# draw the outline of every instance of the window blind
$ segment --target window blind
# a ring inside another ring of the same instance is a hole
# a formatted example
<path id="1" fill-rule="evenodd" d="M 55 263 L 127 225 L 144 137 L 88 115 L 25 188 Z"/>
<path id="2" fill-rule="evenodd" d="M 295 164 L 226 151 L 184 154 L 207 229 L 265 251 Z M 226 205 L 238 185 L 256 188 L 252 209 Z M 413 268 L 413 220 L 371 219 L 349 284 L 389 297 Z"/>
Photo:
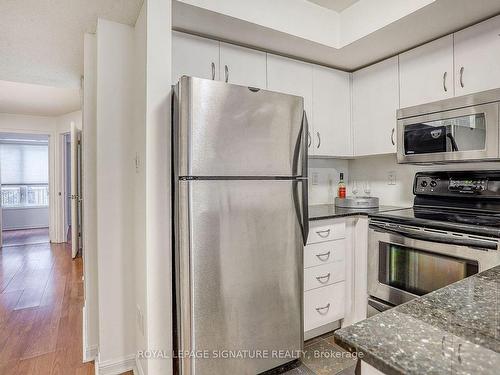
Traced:
<path id="1" fill-rule="evenodd" d="M 48 145 L 14 144 L 4 143 L 0 143 L 0 176 L 2 184 L 13 184 L 17 185 L 34 184 L 48 184 Z"/>

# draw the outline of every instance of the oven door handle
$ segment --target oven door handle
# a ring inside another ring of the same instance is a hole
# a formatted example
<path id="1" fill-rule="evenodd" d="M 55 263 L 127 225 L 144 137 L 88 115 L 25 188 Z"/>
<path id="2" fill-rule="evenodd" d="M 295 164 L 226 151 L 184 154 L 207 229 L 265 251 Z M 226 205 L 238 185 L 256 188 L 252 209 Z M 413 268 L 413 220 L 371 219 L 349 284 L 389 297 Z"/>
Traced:
<path id="1" fill-rule="evenodd" d="M 372 223 L 371 222 L 369 227 L 377 231 L 400 235 L 409 238 L 431 242 L 456 245 L 461 246 L 466 246 L 486 251 L 488 250 L 497 250 L 498 246 L 497 242 L 478 239 L 470 239 L 458 238 L 452 235 L 447 234 L 439 235 L 434 235 L 428 232 L 419 233 L 401 228 L 389 228 L 383 225 Z"/>
<path id="2" fill-rule="evenodd" d="M 368 305 L 370 306 L 379 312 L 383 312 L 388 310 L 394 307 L 394 305 L 391 305 L 385 302 L 378 301 L 373 299 L 369 297 L 368 300 Z"/>

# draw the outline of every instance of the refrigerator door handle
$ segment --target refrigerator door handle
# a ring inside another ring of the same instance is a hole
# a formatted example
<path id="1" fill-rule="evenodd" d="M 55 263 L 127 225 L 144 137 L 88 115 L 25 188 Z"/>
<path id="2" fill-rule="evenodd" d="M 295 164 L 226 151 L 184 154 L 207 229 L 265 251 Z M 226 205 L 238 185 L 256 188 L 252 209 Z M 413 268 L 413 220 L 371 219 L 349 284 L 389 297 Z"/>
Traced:
<path id="1" fill-rule="evenodd" d="M 309 232 L 308 196 L 308 182 L 307 178 L 308 174 L 308 146 L 307 142 L 308 126 L 308 122 L 306 113 L 304 110 L 303 114 L 302 135 L 302 144 L 303 148 L 302 159 L 302 175 L 305 179 L 302 180 L 302 191 L 303 197 L 302 201 L 303 207 L 302 211 L 303 215 L 303 231 L 304 247 L 307 243 L 307 240 Z"/>
<path id="2" fill-rule="evenodd" d="M 304 110 L 301 129 L 294 155 L 294 164 L 296 167 L 300 154 L 302 157 L 302 169 L 300 172 L 300 176 L 297 180 L 301 181 L 302 187 L 302 195 L 301 199 L 302 207 L 298 201 L 298 193 L 293 193 L 299 221 L 301 226 L 304 245 L 306 245 L 309 231 L 308 199 L 308 181 L 307 177 L 308 169 L 308 160 L 307 151 L 308 147 L 307 143 L 308 125 L 307 117 Z"/>

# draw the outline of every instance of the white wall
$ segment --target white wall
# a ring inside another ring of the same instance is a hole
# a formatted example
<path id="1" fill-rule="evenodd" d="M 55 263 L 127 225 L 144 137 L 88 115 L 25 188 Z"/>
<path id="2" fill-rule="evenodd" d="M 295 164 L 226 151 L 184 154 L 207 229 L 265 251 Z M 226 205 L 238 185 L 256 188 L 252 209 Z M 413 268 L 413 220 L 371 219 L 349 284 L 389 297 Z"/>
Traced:
<path id="1" fill-rule="evenodd" d="M 62 115 L 57 118 L 57 129 L 59 133 L 66 133 L 70 132 L 71 128 L 71 122 L 74 122 L 77 129 L 82 130 L 82 123 L 83 125 L 82 118 L 82 112 L 83 111 L 80 110 L 72 112 Z"/>
<path id="2" fill-rule="evenodd" d="M 146 11 L 147 4 L 143 4 L 134 29 L 135 45 L 134 78 L 134 130 L 133 135 L 134 149 L 138 162 L 135 172 L 134 191 L 134 236 L 135 252 L 134 256 L 135 264 L 135 281 L 136 305 L 142 316 L 142 321 L 136 321 L 135 327 L 136 341 L 136 350 L 146 350 L 148 346 L 147 333 L 147 275 L 146 232 L 146 173 L 145 169 L 146 159 L 146 83 L 147 36 Z M 139 359 L 143 373 L 148 374 L 148 362 L 144 359 Z"/>
<path id="3" fill-rule="evenodd" d="M 97 281 L 98 273 L 97 250 L 97 193 L 96 176 L 97 162 L 96 115 L 97 51 L 97 43 L 95 34 L 84 34 L 84 64 L 83 103 L 82 162 L 83 223 L 82 232 L 84 267 L 84 305 L 83 324 L 84 356 L 85 360 L 93 360 L 97 354 L 99 333 L 98 308 L 98 296 Z"/>
<path id="4" fill-rule="evenodd" d="M 340 18 L 338 13 L 310 2 L 302 0 L 255 0 L 251 1 L 239 0 L 178 0 L 184 3 L 203 8 L 232 17 L 243 20 L 288 34 L 333 47 L 338 47 Z"/>
<path id="5" fill-rule="evenodd" d="M 3 208 L 2 213 L 2 229 L 5 230 L 21 229 L 34 228 L 47 228 L 49 225 L 49 207 L 44 207 L 28 208 L 22 207 L 24 208 Z"/>
<path id="6" fill-rule="evenodd" d="M 97 240 L 99 324 L 99 368 L 123 360 L 135 353 L 135 319 L 133 217 L 134 156 L 132 139 L 133 129 L 133 73 L 134 31 L 132 27 L 99 18 L 97 28 L 97 131 L 96 135 L 97 155 L 96 163 L 97 189 Z"/>
<path id="7" fill-rule="evenodd" d="M 352 188 L 351 184 L 353 180 L 364 181 L 368 180 L 371 184 L 372 195 L 380 197 L 380 204 L 387 205 L 394 205 L 411 207 L 413 204 L 413 181 L 415 173 L 419 171 L 440 170 L 475 170 L 500 169 L 500 163 L 496 162 L 488 163 L 471 163 L 425 166 L 421 166 L 401 164 L 397 164 L 396 156 L 395 154 L 372 156 L 349 161 L 349 178 L 348 195 Z M 388 176 L 389 172 L 395 172 L 396 176 L 396 185 L 388 185 Z"/>

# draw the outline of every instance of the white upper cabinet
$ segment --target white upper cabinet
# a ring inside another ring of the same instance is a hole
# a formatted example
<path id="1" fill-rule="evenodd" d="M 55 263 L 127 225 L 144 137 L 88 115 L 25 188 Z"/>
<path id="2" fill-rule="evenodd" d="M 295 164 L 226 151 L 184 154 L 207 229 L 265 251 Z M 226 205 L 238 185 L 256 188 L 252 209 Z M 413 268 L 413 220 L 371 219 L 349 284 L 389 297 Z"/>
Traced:
<path id="1" fill-rule="evenodd" d="M 352 140 L 350 114 L 351 103 L 350 92 L 350 74 L 348 73 L 315 65 L 313 68 L 313 95 L 314 133 L 311 133 L 312 137 L 312 147 L 315 155 L 322 156 L 349 157 L 353 155 L 352 148 Z"/>
<path id="2" fill-rule="evenodd" d="M 177 83 L 180 77 L 185 75 L 208 79 L 219 79 L 219 42 L 209 39 L 199 37 L 188 34 L 177 32 L 172 32 L 172 82 Z"/>
<path id="3" fill-rule="evenodd" d="M 396 152 L 396 112 L 399 107 L 398 60 L 396 56 L 353 73 L 353 116 L 354 156 L 392 153 Z"/>
<path id="4" fill-rule="evenodd" d="M 500 16 L 498 16 L 458 32 L 454 34 L 455 50 L 455 95 L 458 96 L 500 87 Z"/>
<path id="5" fill-rule="evenodd" d="M 422 104 L 452 97 L 454 96 L 453 61 L 453 36 L 449 35 L 411 50 L 399 55 L 400 101 L 401 108 Z"/>
<path id="6" fill-rule="evenodd" d="M 313 104 L 312 71 L 313 69 L 311 64 L 306 63 L 274 55 L 268 54 L 267 61 L 267 87 L 270 90 L 304 97 L 304 106 L 307 116 L 309 124 L 309 155 L 315 154 L 311 135 L 314 133 L 313 110 Z"/>
<path id="7" fill-rule="evenodd" d="M 219 74 L 220 80 L 235 84 L 260 88 L 266 88 L 267 84 L 266 59 L 266 54 L 267 53 L 220 42 L 220 65 Z"/>

